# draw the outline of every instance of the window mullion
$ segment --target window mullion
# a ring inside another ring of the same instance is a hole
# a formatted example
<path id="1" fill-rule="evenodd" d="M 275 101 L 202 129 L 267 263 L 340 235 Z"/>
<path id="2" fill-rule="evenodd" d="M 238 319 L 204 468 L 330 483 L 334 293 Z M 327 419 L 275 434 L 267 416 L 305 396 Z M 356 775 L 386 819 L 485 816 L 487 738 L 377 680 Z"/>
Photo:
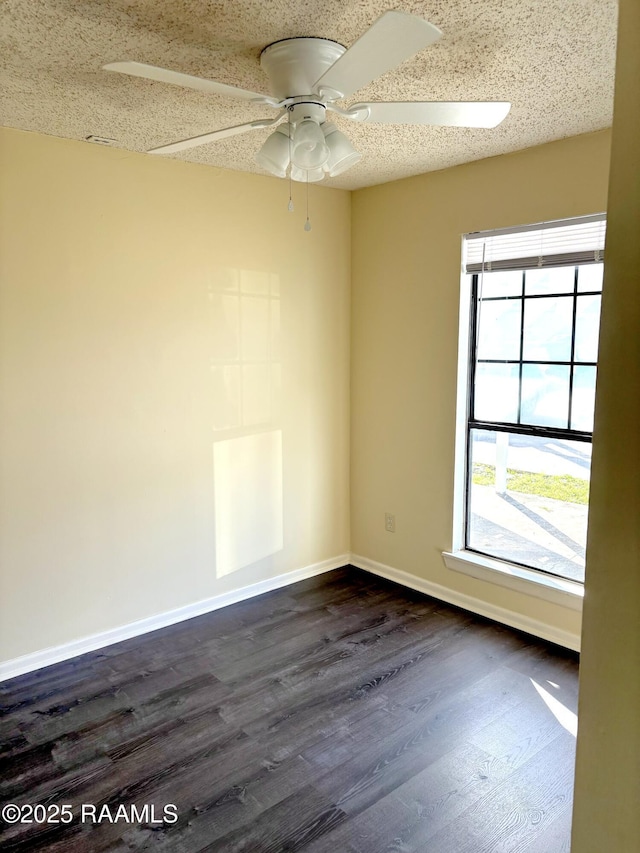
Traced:
<path id="1" fill-rule="evenodd" d="M 520 343 L 519 358 L 518 381 L 518 395 L 517 418 L 517 423 L 521 424 L 522 391 L 523 375 L 523 360 L 524 338 L 524 315 L 525 301 L 524 297 L 525 291 L 525 278 L 526 274 L 524 270 L 522 273 L 521 307 L 520 324 Z"/>
<path id="2" fill-rule="evenodd" d="M 481 430 L 489 432 L 506 432 L 521 435 L 530 435 L 536 437 L 560 439 L 575 441 L 592 442 L 592 433 L 570 429 L 551 427 L 527 425 L 521 425 L 506 423 L 470 420 L 468 422 L 469 430 Z"/>
<path id="3" fill-rule="evenodd" d="M 576 327 L 577 311 L 578 275 L 579 269 L 577 265 L 575 269 L 574 282 L 573 307 L 571 339 L 571 351 L 570 358 L 571 362 L 569 380 L 568 420 L 567 425 L 569 429 L 571 428 L 573 399 L 574 367 L 575 357 L 575 345 Z"/>
<path id="4" fill-rule="evenodd" d="M 465 463 L 466 467 L 464 479 L 465 489 L 463 531 L 463 537 L 466 548 L 469 542 L 471 503 L 471 480 L 472 476 L 471 431 L 470 423 L 475 416 L 475 390 L 477 358 L 477 338 L 479 307 L 479 277 L 477 273 L 472 276 L 471 312 L 469 332 L 470 344 L 469 350 L 470 360 L 469 380 L 467 392 L 467 423 L 465 447 Z"/>

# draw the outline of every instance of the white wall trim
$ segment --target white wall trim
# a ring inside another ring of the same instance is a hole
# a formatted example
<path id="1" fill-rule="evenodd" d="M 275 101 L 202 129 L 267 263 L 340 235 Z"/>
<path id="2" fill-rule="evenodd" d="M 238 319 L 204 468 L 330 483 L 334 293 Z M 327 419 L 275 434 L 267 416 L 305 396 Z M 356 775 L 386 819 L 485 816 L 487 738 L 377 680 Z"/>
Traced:
<path id="1" fill-rule="evenodd" d="M 463 269 L 460 280 L 460 295 L 458 341 L 458 351 L 454 445 L 454 478 L 452 530 L 453 549 L 458 550 L 464 546 L 464 524 L 466 497 L 466 475 L 468 396 L 470 343 L 470 322 L 472 298 L 471 287 L 472 276 L 466 274 Z M 462 258 L 466 250 L 466 241 L 462 237 Z"/>
<path id="2" fill-rule="evenodd" d="M 294 583 L 344 566 L 350 563 L 350 554 L 345 554 L 329 559 L 234 590 L 172 610 L 157 614 L 122 626 L 28 654 L 0 664 L 0 681 L 6 680 L 140 635 L 183 621 Z"/>
<path id="3" fill-rule="evenodd" d="M 0 682 L 122 641 L 154 631 L 300 581 L 350 564 L 356 567 L 443 601 L 574 650 L 580 650 L 580 636 L 518 613 L 361 556 L 347 553 L 225 593 L 96 634 L 0 663 Z"/>
<path id="4" fill-rule="evenodd" d="M 522 594 L 539 598 L 582 613 L 584 585 L 578 582 L 548 575 L 505 561 L 490 558 L 470 551 L 461 550 L 454 552 L 442 552 L 443 560 L 448 569 L 457 571 L 483 581 L 512 589 Z"/>
<path id="5" fill-rule="evenodd" d="M 562 646 L 576 651 L 580 651 L 580 635 L 560 629 L 555 626 L 510 610 L 413 575 L 367 558 L 352 554 L 350 561 L 352 565 L 438 599 L 491 619 L 498 622 L 550 641 Z"/>

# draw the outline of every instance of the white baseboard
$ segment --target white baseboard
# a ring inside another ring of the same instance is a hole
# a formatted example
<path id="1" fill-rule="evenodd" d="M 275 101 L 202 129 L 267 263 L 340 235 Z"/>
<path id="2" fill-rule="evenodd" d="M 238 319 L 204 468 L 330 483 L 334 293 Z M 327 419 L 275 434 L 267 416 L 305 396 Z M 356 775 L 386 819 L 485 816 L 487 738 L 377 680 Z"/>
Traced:
<path id="1" fill-rule="evenodd" d="M 576 651 L 580 650 L 580 636 L 567 631 L 429 581 L 367 558 L 352 554 L 344 554 L 337 557 L 320 562 L 176 609 L 168 611 L 109 630 L 54 647 L 43 649 L 0 664 L 0 682 L 5 680 L 168 626 L 341 567 L 349 564 L 417 591 Z"/>
<path id="2" fill-rule="evenodd" d="M 53 647 L 48 648 L 0 663 L 0 681 L 6 680 L 140 635 L 192 618 L 253 597 L 344 566 L 350 563 L 350 554 L 346 554 L 320 562 L 225 593 L 96 634 Z"/>
<path id="3" fill-rule="evenodd" d="M 349 563 L 359 568 L 446 602 L 549 641 L 576 651 L 580 651 L 580 636 L 524 615 L 459 592 L 367 558 L 352 554 Z"/>

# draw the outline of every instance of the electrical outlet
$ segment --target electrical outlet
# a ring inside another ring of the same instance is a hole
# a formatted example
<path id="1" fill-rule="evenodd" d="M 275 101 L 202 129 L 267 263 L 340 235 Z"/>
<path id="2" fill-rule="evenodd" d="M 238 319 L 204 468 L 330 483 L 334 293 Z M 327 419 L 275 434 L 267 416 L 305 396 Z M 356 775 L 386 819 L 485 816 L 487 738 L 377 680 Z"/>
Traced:
<path id="1" fill-rule="evenodd" d="M 396 528 L 395 525 L 395 515 L 389 513 L 385 513 L 385 530 L 388 532 L 395 533 Z"/>

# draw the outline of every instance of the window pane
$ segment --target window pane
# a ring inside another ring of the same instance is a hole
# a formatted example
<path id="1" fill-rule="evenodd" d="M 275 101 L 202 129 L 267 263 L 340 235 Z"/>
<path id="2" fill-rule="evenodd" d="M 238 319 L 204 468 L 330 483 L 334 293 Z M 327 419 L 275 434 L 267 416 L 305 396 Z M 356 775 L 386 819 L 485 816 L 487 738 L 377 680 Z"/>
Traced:
<path id="1" fill-rule="evenodd" d="M 561 267 L 527 270 L 525 277 L 525 295 L 551 293 L 572 293 L 574 289 L 575 267 L 571 266 Z"/>
<path id="2" fill-rule="evenodd" d="M 576 317 L 576 331 L 574 360 L 595 362 L 597 358 L 599 330 L 600 316 L 601 296 L 582 295 L 577 298 Z"/>
<path id="3" fill-rule="evenodd" d="M 569 361 L 571 354 L 571 339 L 573 308 L 573 298 L 567 297 L 525 299 L 524 322 L 524 338 L 523 359 L 534 361 Z"/>
<path id="4" fill-rule="evenodd" d="M 479 293 L 482 298 L 509 296 L 517 296 L 522 294 L 522 283 L 523 275 L 521 271 L 498 271 L 481 274 L 479 277 Z"/>
<path id="5" fill-rule="evenodd" d="M 520 329 L 522 300 L 518 299 L 513 300 L 481 301 L 479 307 L 478 359 L 518 359 L 520 355 Z"/>
<path id="6" fill-rule="evenodd" d="M 578 292 L 602 290 L 603 278 L 603 263 L 591 264 L 584 265 L 579 268 L 578 283 Z"/>
<path id="7" fill-rule="evenodd" d="M 592 432 L 593 428 L 595 398 L 596 368 L 591 366 L 575 366 L 574 371 L 572 398 L 571 429 Z"/>
<path id="8" fill-rule="evenodd" d="M 522 381 L 521 423 L 525 424 L 568 428 L 569 376 L 569 366 L 529 364 L 523 366 Z"/>
<path id="9" fill-rule="evenodd" d="M 470 502 L 466 546 L 491 556 L 523 564 L 567 578 L 583 581 L 591 452 L 591 444 L 584 442 L 559 440 L 477 430 L 472 430 L 470 438 L 471 473 L 469 487 Z"/>
<path id="10" fill-rule="evenodd" d="M 519 365 L 478 363 L 476 370 L 476 375 L 474 409 L 474 416 L 477 420 L 517 423 L 519 369 Z"/>

